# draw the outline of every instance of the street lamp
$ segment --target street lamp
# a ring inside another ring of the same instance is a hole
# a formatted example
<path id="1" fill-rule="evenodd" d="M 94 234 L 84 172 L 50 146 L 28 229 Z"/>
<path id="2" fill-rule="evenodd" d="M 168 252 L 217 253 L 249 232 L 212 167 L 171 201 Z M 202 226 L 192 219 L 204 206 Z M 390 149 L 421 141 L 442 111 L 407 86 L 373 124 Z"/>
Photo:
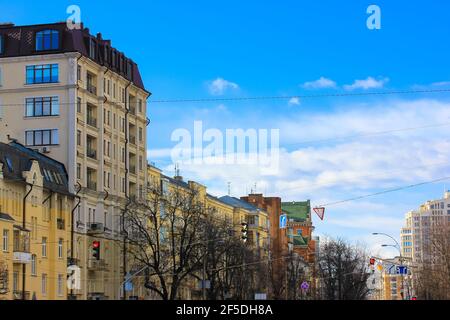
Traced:
<path id="1" fill-rule="evenodd" d="M 399 252 L 399 257 L 400 263 L 403 267 L 403 259 L 401 247 L 398 241 L 393 237 L 385 233 L 373 233 L 371 234 L 375 236 L 379 235 L 388 237 L 394 241 L 395 243 L 395 245 L 391 244 L 383 244 L 380 246 L 385 247 L 392 247 L 396 248 Z M 405 294 L 404 276 L 402 271 L 401 275 L 402 283 L 402 298 L 404 301 L 405 297 Z"/>

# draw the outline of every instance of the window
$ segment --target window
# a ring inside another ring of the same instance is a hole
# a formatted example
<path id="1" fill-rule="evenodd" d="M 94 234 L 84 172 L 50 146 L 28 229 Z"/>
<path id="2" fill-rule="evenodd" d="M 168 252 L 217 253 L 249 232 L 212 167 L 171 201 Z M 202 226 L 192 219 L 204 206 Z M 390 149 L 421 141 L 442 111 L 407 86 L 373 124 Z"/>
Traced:
<path id="1" fill-rule="evenodd" d="M 81 179 L 81 164 L 79 163 L 77 163 L 77 179 Z"/>
<path id="2" fill-rule="evenodd" d="M 138 131 L 139 141 L 142 142 L 143 140 L 143 130 L 140 126 L 139 128 L 139 133 Z"/>
<path id="3" fill-rule="evenodd" d="M 94 40 L 94 39 L 91 38 L 89 44 L 89 56 L 91 59 L 95 59 L 96 57 L 96 44 Z"/>
<path id="4" fill-rule="evenodd" d="M 60 238 L 58 241 L 58 258 L 63 258 L 63 239 Z"/>
<path id="5" fill-rule="evenodd" d="M 78 113 L 82 113 L 82 101 L 80 97 L 77 97 L 77 111 Z"/>
<path id="6" fill-rule="evenodd" d="M 3 54 L 4 52 L 4 39 L 3 35 L 0 35 L 0 54 Z"/>
<path id="7" fill-rule="evenodd" d="M 59 70 L 58 64 L 47 64 L 45 65 L 34 65 L 26 67 L 26 84 L 54 83 L 58 82 L 58 78 Z"/>
<path id="8" fill-rule="evenodd" d="M 25 133 L 25 137 L 26 145 L 29 146 L 37 146 L 54 145 L 58 145 L 59 143 L 58 129 L 49 129 L 47 130 L 40 130 L 26 131 Z"/>
<path id="9" fill-rule="evenodd" d="M 48 238 L 44 237 L 42 239 L 42 257 L 47 257 L 47 239 Z"/>
<path id="10" fill-rule="evenodd" d="M 31 274 L 32 276 L 36 276 L 37 275 L 36 262 L 36 256 L 34 253 L 31 258 Z"/>
<path id="11" fill-rule="evenodd" d="M 28 117 L 56 116 L 59 115 L 59 97 L 39 97 L 35 98 L 26 98 L 26 107 L 25 116 Z"/>
<path id="12" fill-rule="evenodd" d="M 81 136 L 82 134 L 80 130 L 77 130 L 77 145 L 79 146 L 83 145 L 81 143 Z"/>
<path id="13" fill-rule="evenodd" d="M 297 231 L 297 235 L 300 236 L 302 236 L 302 229 L 298 229 Z"/>
<path id="14" fill-rule="evenodd" d="M 13 272 L 13 291 L 18 291 L 19 289 L 19 273 L 17 272 Z"/>
<path id="15" fill-rule="evenodd" d="M 138 109 L 139 113 L 142 113 L 142 101 L 140 98 L 138 101 Z"/>
<path id="16" fill-rule="evenodd" d="M 47 293 L 47 274 L 42 274 L 41 285 L 41 291 L 42 295 L 46 295 Z"/>
<path id="17" fill-rule="evenodd" d="M 59 47 L 59 32 L 55 30 L 45 30 L 36 33 L 36 51 L 53 50 L 58 49 Z"/>
<path id="18" fill-rule="evenodd" d="M 64 275 L 58 274 L 57 285 L 57 295 L 59 296 L 63 296 L 63 276 Z"/>
<path id="19" fill-rule="evenodd" d="M 9 244 L 9 230 L 5 229 L 3 231 L 3 243 L 2 248 L 3 252 L 8 252 Z"/>
<path id="20" fill-rule="evenodd" d="M 82 79 L 81 74 L 81 67 L 79 64 L 77 67 L 77 80 L 81 80 Z"/>

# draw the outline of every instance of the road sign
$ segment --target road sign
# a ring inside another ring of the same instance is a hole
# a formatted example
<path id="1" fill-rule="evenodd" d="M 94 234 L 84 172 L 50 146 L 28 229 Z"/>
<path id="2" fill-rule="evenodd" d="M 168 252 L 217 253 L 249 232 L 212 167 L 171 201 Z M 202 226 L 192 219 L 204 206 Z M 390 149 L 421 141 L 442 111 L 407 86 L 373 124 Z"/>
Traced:
<path id="1" fill-rule="evenodd" d="M 396 269 L 396 273 L 402 275 L 406 275 L 408 274 L 408 270 L 407 266 L 397 266 Z"/>
<path id="2" fill-rule="evenodd" d="M 255 300 L 267 300 L 267 294 L 265 293 L 255 293 Z"/>
<path id="3" fill-rule="evenodd" d="M 133 291 L 133 284 L 131 280 L 132 277 L 130 273 L 128 272 L 125 277 L 126 281 L 124 285 L 125 286 L 125 290 L 126 292 L 130 292 Z"/>
<path id="4" fill-rule="evenodd" d="M 317 207 L 313 209 L 314 211 L 318 216 L 321 220 L 325 220 L 324 219 L 325 208 L 323 207 Z"/>
<path id="5" fill-rule="evenodd" d="M 281 215 L 280 218 L 280 229 L 286 229 L 287 227 L 287 215 Z"/>
<path id="6" fill-rule="evenodd" d="M 307 283 L 306 281 L 301 284 L 301 289 L 305 291 L 309 289 L 309 286 L 308 281 Z"/>

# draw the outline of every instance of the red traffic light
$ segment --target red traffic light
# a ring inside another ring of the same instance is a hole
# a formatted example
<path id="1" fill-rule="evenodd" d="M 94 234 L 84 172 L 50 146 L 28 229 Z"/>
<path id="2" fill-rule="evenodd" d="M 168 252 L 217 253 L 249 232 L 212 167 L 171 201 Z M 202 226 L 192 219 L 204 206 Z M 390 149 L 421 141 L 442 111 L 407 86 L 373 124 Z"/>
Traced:
<path id="1" fill-rule="evenodd" d="M 412 300 L 417 300 L 417 297 L 412 297 L 411 301 Z"/>
<path id="2" fill-rule="evenodd" d="M 376 261 L 375 258 L 371 258 L 370 261 L 370 265 L 374 265 Z"/>
<path id="3" fill-rule="evenodd" d="M 93 245 L 92 243 L 93 247 L 94 248 L 99 248 L 100 246 L 100 242 L 98 241 L 93 241 Z"/>

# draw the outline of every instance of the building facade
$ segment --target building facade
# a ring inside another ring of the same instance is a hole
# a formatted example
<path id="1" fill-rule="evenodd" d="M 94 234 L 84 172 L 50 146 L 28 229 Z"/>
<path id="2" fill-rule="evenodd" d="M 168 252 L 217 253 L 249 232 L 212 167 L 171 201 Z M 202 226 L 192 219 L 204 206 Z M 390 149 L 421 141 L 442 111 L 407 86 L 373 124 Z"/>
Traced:
<path id="1" fill-rule="evenodd" d="M 67 296 L 67 261 L 71 247 L 71 212 L 75 197 L 69 192 L 68 177 L 64 165 L 58 162 L 21 145 L 14 142 L 10 144 L 0 143 L 0 231 L 2 235 L 0 255 L 0 300 L 65 300 Z"/>
<path id="2" fill-rule="evenodd" d="M 103 39 L 101 34 L 94 36 L 85 28 L 71 30 L 63 23 L 26 26 L 0 25 L 0 37 L 2 45 L 0 52 L 0 133 L 3 140 L 14 139 L 63 163 L 67 167 L 69 191 L 78 195 L 74 220 L 75 246 L 71 256 L 71 262 L 80 266 L 82 275 L 81 288 L 72 291 L 72 298 L 85 299 L 118 299 L 120 278 L 125 274 L 122 258 L 121 216 L 129 201 L 143 196 L 146 179 L 146 101 L 150 93 L 145 90 L 137 65 L 121 52 L 111 46 L 111 41 Z M 92 245 L 100 242 L 100 259 L 92 259 Z"/>

